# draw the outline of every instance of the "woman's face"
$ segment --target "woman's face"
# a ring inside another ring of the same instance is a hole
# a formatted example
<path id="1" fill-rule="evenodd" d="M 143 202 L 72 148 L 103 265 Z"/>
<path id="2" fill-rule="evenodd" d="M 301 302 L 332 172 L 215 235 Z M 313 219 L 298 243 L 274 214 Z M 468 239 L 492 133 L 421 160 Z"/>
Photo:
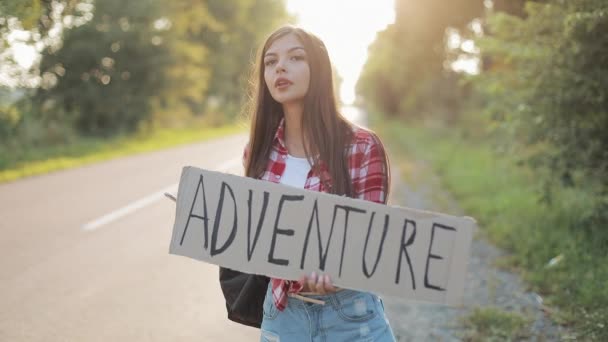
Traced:
<path id="1" fill-rule="evenodd" d="M 294 34 L 287 34 L 273 42 L 267 50 L 264 56 L 264 76 L 265 82 L 273 98 L 278 102 L 284 105 L 287 104 L 302 102 L 308 90 L 310 79 L 310 70 L 307 55 L 302 44 Z"/>

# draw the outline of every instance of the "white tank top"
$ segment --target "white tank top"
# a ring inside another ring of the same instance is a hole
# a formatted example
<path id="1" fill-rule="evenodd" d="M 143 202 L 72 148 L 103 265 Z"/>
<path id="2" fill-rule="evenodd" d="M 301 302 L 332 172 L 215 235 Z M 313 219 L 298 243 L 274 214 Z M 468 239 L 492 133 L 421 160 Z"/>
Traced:
<path id="1" fill-rule="evenodd" d="M 311 167 L 307 159 L 305 158 L 294 157 L 288 154 L 287 155 L 285 161 L 286 167 L 281 178 L 280 183 L 286 185 L 303 189 L 309 172 Z"/>

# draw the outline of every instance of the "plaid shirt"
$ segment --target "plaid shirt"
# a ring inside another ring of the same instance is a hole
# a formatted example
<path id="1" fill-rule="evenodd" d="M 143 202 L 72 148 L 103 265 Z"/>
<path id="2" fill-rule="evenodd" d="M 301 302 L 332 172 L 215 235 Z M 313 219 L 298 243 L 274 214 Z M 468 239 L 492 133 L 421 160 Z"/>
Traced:
<path id="1" fill-rule="evenodd" d="M 348 149 L 348 165 L 352 182 L 354 188 L 355 198 L 385 204 L 387 191 L 386 187 L 388 174 L 388 167 L 383 161 L 384 148 L 380 140 L 373 132 L 354 126 L 354 132 L 353 139 Z M 284 139 L 284 119 L 282 119 L 274 136 L 273 146 L 266 169 L 260 179 L 276 183 L 280 183 L 281 178 L 286 167 L 285 160 L 288 154 Z M 286 306 L 288 294 L 300 292 L 304 286 L 300 282 L 271 278 L 273 298 L 275 306 L 282 312 Z M 305 182 L 304 189 L 321 192 L 329 192 L 327 186 L 321 182 L 318 174 L 311 168 Z M 320 169 L 326 179 L 330 179 L 325 163 L 321 163 Z M 246 145 L 243 155 L 243 161 L 247 158 L 248 150 Z"/>

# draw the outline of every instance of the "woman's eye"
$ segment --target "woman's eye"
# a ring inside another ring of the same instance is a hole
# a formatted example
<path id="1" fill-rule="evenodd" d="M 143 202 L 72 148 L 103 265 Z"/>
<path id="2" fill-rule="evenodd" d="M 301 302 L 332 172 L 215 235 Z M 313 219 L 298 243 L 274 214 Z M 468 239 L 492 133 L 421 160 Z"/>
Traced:
<path id="1" fill-rule="evenodd" d="M 273 65 L 276 61 L 274 60 L 268 60 L 264 62 L 265 66 L 269 66 Z"/>
<path id="2" fill-rule="evenodd" d="M 292 56 L 291 59 L 294 60 L 298 61 L 299 60 L 303 60 L 305 59 L 304 56 L 299 56 L 300 55 L 296 56 Z"/>

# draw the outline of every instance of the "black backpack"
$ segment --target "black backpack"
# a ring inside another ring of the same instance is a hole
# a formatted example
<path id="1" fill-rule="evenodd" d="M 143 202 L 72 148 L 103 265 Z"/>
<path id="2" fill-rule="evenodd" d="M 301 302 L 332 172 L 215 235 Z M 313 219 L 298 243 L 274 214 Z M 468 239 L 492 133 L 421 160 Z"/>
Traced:
<path id="1" fill-rule="evenodd" d="M 268 287 L 269 278 L 265 276 L 248 274 L 226 268 L 220 267 L 219 273 L 220 285 L 226 301 L 228 319 L 238 323 L 253 327 L 260 328 L 263 315 L 263 305 Z"/>

